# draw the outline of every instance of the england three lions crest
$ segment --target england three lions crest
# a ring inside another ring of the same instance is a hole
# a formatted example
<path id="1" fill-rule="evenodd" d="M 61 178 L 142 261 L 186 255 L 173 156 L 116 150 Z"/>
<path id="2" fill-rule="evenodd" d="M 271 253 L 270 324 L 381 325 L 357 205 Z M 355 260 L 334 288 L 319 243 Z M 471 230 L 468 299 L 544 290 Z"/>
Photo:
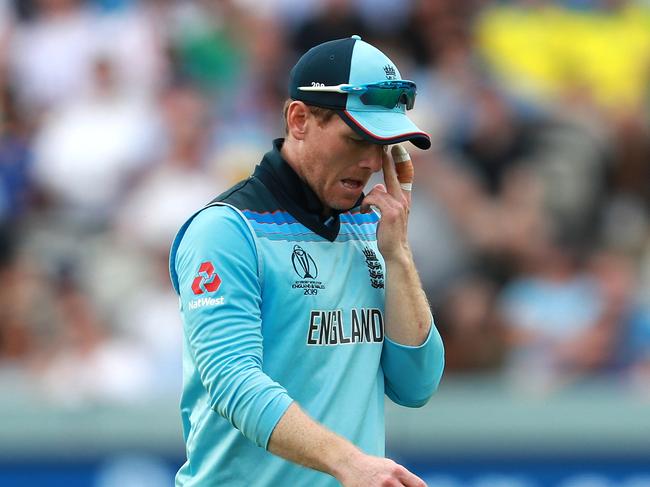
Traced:
<path id="1" fill-rule="evenodd" d="M 368 270 L 371 284 L 373 288 L 380 289 L 384 289 L 384 275 L 382 266 L 374 250 L 367 246 L 363 248 L 363 252 Z"/>

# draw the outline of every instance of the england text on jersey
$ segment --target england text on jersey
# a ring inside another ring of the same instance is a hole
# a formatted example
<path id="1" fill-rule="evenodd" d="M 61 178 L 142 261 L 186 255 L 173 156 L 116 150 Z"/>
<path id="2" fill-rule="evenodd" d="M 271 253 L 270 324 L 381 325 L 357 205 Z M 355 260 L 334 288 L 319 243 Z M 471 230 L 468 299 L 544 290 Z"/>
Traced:
<path id="1" fill-rule="evenodd" d="M 318 346 L 328 346 L 361 343 L 382 343 L 384 336 L 384 329 L 383 316 L 381 310 L 376 308 L 363 308 L 359 309 L 351 308 L 349 326 L 344 322 L 342 310 L 311 310 L 309 319 L 307 339 L 307 345 Z"/>

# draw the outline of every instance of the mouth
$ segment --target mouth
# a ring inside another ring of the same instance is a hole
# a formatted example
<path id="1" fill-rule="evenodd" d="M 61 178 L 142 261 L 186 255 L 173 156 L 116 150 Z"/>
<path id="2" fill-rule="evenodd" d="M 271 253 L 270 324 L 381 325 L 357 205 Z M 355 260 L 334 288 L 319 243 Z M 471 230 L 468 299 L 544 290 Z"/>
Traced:
<path id="1" fill-rule="evenodd" d="M 341 180 L 341 184 L 347 189 L 355 191 L 357 191 L 363 188 L 363 183 L 361 180 L 353 179 L 346 178 Z"/>

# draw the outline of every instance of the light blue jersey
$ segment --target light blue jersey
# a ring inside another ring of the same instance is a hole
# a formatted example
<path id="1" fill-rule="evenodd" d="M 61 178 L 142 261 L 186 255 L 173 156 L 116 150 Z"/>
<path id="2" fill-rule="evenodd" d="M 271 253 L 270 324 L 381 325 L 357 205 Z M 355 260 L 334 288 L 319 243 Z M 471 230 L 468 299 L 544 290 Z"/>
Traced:
<path id="1" fill-rule="evenodd" d="M 170 270 L 173 284 L 180 297 L 180 309 L 184 325 L 184 385 L 181 410 L 188 459 L 176 477 L 176 486 L 338 486 L 334 477 L 286 461 L 266 451 L 273 429 L 293 400 L 314 419 L 346 438 L 370 455 L 384 456 L 384 394 L 400 405 L 415 407 L 424 405 L 438 385 L 443 369 L 443 346 L 435 325 L 423 346 L 411 347 L 392 342 L 384 333 L 384 307 L 385 265 L 376 243 L 377 216 L 356 211 L 344 212 L 327 221 L 321 221 L 317 198 L 280 157 L 278 140 L 251 177 L 220 196 L 214 203 L 196 214 L 182 227 L 171 249 Z"/>

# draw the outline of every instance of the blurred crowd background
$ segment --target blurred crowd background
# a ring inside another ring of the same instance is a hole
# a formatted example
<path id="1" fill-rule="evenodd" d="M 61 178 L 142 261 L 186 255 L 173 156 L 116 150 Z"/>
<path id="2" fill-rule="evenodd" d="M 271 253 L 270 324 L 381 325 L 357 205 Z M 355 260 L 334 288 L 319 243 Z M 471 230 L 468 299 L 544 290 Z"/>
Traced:
<path id="1" fill-rule="evenodd" d="M 178 303 L 167 276 L 168 249 L 176 229 L 193 212 L 236 181 L 248 175 L 283 130 L 281 108 L 287 92 L 288 71 L 302 53 L 321 41 L 358 34 L 383 50 L 419 88 L 413 119 L 434 136 L 434 149 L 424 152 L 411 147 L 416 169 L 411 238 L 418 266 L 447 349 L 446 378 L 467 374 L 501 376 L 517 391 L 540 396 L 575 387 L 594 377 L 607 377 L 645 401 L 650 400 L 650 2 L 642 0 L 526 0 L 509 2 L 478 0 L 220 0 L 1 0 L 0 5 L 0 379 L 29 386 L 54 403 L 72 406 L 96 402 L 138 403 L 163 395 L 175 404 L 180 389 L 181 331 Z"/>

